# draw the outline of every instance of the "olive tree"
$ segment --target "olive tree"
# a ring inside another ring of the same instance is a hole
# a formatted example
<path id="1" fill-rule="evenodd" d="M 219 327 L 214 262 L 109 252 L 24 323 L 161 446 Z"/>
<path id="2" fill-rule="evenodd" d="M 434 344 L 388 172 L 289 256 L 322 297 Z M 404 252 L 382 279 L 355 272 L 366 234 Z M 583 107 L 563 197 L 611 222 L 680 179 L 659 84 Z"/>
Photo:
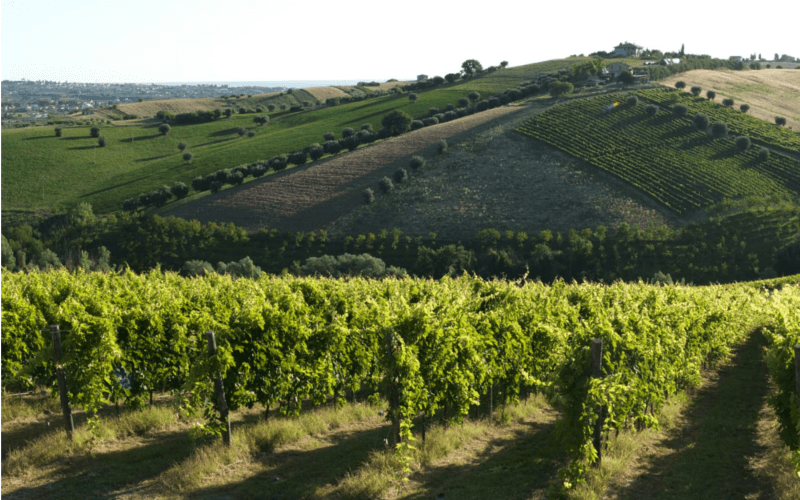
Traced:
<path id="1" fill-rule="evenodd" d="M 412 103 L 416 102 L 418 98 L 418 95 L 415 93 L 409 93 L 408 96 L 409 101 Z"/>
<path id="2" fill-rule="evenodd" d="M 100 128 L 98 127 L 92 127 L 90 130 L 90 136 L 94 138 L 98 138 L 100 135 Z"/>
<path id="3" fill-rule="evenodd" d="M 678 118 L 682 118 L 688 115 L 688 108 L 685 104 L 679 103 L 680 104 L 676 104 L 673 108 L 673 115 Z"/>
<path id="4" fill-rule="evenodd" d="M 705 114 L 699 113 L 693 116 L 692 120 L 694 127 L 700 131 L 704 131 L 708 128 L 709 124 L 709 118 Z"/>
<path id="5" fill-rule="evenodd" d="M 739 151 L 743 152 L 750 148 L 751 144 L 750 138 L 745 136 L 738 136 L 735 141 L 736 147 Z"/>
<path id="6" fill-rule="evenodd" d="M 472 76 L 477 73 L 483 70 L 481 63 L 474 59 L 468 59 L 462 63 L 462 67 L 464 74 L 468 76 Z"/>
<path id="7" fill-rule="evenodd" d="M 715 99 L 716 95 L 715 91 L 711 90 L 708 90 L 706 94 L 708 99 L 713 101 Z"/>
<path id="8" fill-rule="evenodd" d="M 166 136 L 170 133 L 171 129 L 170 125 L 165 123 L 160 125 L 158 129 L 161 134 Z"/>
<path id="9" fill-rule="evenodd" d="M 691 92 L 694 96 L 698 96 L 701 94 L 702 90 L 702 88 L 698 86 L 694 86 L 692 87 L 691 88 Z"/>
<path id="10" fill-rule="evenodd" d="M 726 137 L 728 132 L 727 125 L 722 122 L 715 122 L 711 127 L 711 133 L 713 137 L 718 139 Z"/>
<path id="11" fill-rule="evenodd" d="M 684 89 L 686 87 L 686 83 L 683 81 L 678 81 L 675 83 L 675 87 L 680 90 Z"/>
<path id="12" fill-rule="evenodd" d="M 787 121 L 785 117 L 777 117 L 776 115 L 775 119 L 775 123 L 780 126 L 785 126 Z"/>
<path id="13" fill-rule="evenodd" d="M 481 96 L 478 92 L 474 91 L 472 92 L 470 92 L 467 96 L 470 101 L 474 103 L 478 101 L 479 100 Z"/>
<path id="14" fill-rule="evenodd" d="M 751 107 L 747 104 L 742 104 L 740 107 L 741 112 L 743 113 L 747 113 L 747 112 L 750 108 Z"/>
<path id="15" fill-rule="evenodd" d="M 384 128 L 388 130 L 394 135 L 398 135 L 409 130 L 412 119 L 408 114 L 400 110 L 395 110 L 383 117 L 381 124 Z"/>
<path id="16" fill-rule="evenodd" d="M 734 103 L 734 99 L 730 98 L 725 98 L 722 102 L 725 107 L 733 107 Z"/>
<path id="17" fill-rule="evenodd" d="M 191 162 L 193 158 L 193 154 L 191 152 L 187 152 L 183 154 L 183 160 L 187 163 L 191 163 Z"/>
<path id="18" fill-rule="evenodd" d="M 181 152 L 185 150 L 188 145 L 184 142 L 183 141 L 179 142 L 177 146 L 178 148 Z"/>

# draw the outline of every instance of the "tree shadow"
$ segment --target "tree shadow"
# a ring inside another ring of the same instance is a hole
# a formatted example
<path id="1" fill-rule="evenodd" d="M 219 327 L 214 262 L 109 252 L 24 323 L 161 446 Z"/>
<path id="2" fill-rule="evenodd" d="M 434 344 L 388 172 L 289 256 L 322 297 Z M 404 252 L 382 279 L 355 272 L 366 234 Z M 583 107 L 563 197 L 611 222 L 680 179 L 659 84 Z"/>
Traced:
<path id="1" fill-rule="evenodd" d="M 686 424 L 672 430 L 662 443 L 655 445 L 669 449 L 668 454 L 643 458 L 643 472 L 618 492 L 619 499 L 730 499 L 753 498 L 773 498 L 773 487 L 754 473 L 749 464 L 751 458 L 764 452 L 763 447 L 757 443 L 757 423 L 760 411 L 769 393 L 767 370 L 762 359 L 760 333 L 752 333 L 744 344 L 735 349 L 730 365 L 720 369 L 718 378 L 709 380 L 698 392 L 693 402 L 686 411 Z"/>
<path id="2" fill-rule="evenodd" d="M 174 155 L 174 153 L 169 153 L 167 154 L 145 158 L 138 158 L 133 161 L 140 162 L 155 160 L 168 157 Z"/>
<path id="3" fill-rule="evenodd" d="M 69 150 L 88 150 L 97 148 L 101 147 L 100 146 L 96 144 L 94 145 L 88 146 L 76 147 L 66 148 Z"/>
<path id="4" fill-rule="evenodd" d="M 146 136 L 141 136 L 122 139 L 119 140 L 120 143 L 134 143 L 137 141 L 152 139 L 159 137 L 160 137 L 164 134 L 154 134 Z"/>
<path id="5" fill-rule="evenodd" d="M 234 140 L 239 137 L 238 136 L 236 137 L 230 137 L 207 142 L 192 146 L 196 148 L 200 147 L 227 142 L 233 140 Z"/>
<path id="6" fill-rule="evenodd" d="M 218 137 L 237 134 L 240 127 L 234 127 L 236 128 L 231 128 L 217 131 L 212 133 L 207 136 L 209 137 Z"/>
<path id="7" fill-rule="evenodd" d="M 60 137 L 53 135 L 49 135 L 45 136 L 40 136 L 25 138 L 24 140 L 28 141 L 32 140 L 36 140 L 52 138 L 58 139 L 62 137 Z"/>

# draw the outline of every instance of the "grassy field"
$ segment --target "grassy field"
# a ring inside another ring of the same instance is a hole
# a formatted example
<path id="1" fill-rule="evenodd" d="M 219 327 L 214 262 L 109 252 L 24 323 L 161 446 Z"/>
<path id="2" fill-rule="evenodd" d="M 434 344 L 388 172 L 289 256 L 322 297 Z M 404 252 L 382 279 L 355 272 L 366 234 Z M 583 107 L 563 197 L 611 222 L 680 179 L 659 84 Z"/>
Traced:
<path id="1" fill-rule="evenodd" d="M 194 177 L 300 149 L 316 142 L 321 144 L 324 132 L 334 132 L 338 137 L 344 127 L 358 128 L 367 122 L 377 130 L 384 115 L 398 108 L 413 116 L 426 115 L 429 107 L 443 107 L 466 95 L 463 90 L 437 89 L 419 93 L 419 99 L 413 104 L 404 96 L 388 96 L 332 107 L 293 113 L 277 111 L 270 113 L 271 121 L 267 126 L 258 126 L 253 121 L 254 114 L 238 114 L 205 124 L 173 126 L 169 136 L 162 136 L 155 121 L 102 125 L 100 134 L 107 138 L 109 144 L 105 148 L 96 147 L 97 140 L 90 137 L 89 126 L 64 128 L 62 137 L 55 137 L 52 126 L 2 130 L 3 182 L 3 210 L 61 209 L 86 201 L 99 213 L 118 209 L 123 200 L 177 181 L 189 183 Z M 194 157 L 191 165 L 185 163 L 177 146 L 179 142 L 186 142 Z M 259 96 L 234 100 L 237 106 L 254 107 Z M 241 126 L 257 134 L 253 137 L 239 137 L 237 131 Z M 294 91 L 293 98 L 306 91 Z"/>
<path id="2" fill-rule="evenodd" d="M 748 114 L 773 123 L 776 116 L 784 116 L 787 120 L 787 126 L 796 131 L 800 131 L 800 69 L 766 69 L 746 71 L 735 71 L 726 69 L 716 70 L 706 70 L 700 69 L 674 75 L 659 82 L 673 88 L 677 81 L 684 81 L 686 85 L 685 91 L 689 92 L 692 86 L 701 86 L 704 95 L 707 90 L 714 90 L 717 94 L 716 100 L 720 102 L 726 98 L 734 98 L 737 110 L 741 104 L 748 104 L 750 108 Z"/>
<path id="3" fill-rule="evenodd" d="M 660 102 L 663 107 L 655 117 L 646 116 L 644 102 L 634 106 L 627 105 L 623 94 L 610 95 L 565 103 L 537 116 L 520 126 L 520 132 L 563 150 L 601 169 L 613 174 L 679 214 L 705 208 L 724 200 L 753 196 L 796 196 L 800 191 L 800 162 L 797 158 L 773 153 L 767 161 L 758 160 L 757 147 L 737 153 L 733 136 L 711 141 L 705 133 L 694 129 L 689 118 L 674 118 L 669 107 L 670 96 L 680 96 L 685 94 L 665 89 L 649 89 L 636 92 L 641 98 Z M 728 124 L 736 135 L 750 131 L 751 137 L 764 123 L 758 119 L 737 113 L 738 123 Z M 770 144 L 773 138 L 758 136 L 763 144 Z M 621 107 L 605 110 L 615 102 L 621 102 Z M 703 100 L 703 105 L 720 107 Z M 788 132 L 788 142 L 795 134 Z"/>

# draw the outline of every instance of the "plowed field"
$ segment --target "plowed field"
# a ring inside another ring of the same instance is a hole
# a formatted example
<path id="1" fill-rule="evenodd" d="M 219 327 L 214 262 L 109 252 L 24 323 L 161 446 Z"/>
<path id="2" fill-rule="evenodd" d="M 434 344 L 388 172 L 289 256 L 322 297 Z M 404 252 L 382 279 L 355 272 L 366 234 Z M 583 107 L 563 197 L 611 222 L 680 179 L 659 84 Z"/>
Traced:
<path id="1" fill-rule="evenodd" d="M 305 232 L 332 227 L 339 217 L 363 203 L 362 193 L 367 186 L 377 190 L 379 178 L 390 175 L 399 165 L 394 161 L 410 156 L 442 139 L 446 139 L 498 117 L 519 111 L 519 107 L 500 107 L 445 123 L 420 129 L 347 154 L 342 154 L 324 162 L 294 169 L 209 196 L 176 209 L 170 214 L 188 219 L 197 219 L 203 222 L 232 222 L 252 233 L 264 228 Z"/>

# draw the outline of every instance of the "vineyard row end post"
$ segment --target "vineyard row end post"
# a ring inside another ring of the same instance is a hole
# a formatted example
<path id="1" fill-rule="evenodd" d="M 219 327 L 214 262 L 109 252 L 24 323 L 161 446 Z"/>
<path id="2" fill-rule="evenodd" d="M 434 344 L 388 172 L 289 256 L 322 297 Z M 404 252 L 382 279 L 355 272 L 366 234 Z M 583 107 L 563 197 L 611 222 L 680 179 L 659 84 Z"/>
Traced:
<path id="1" fill-rule="evenodd" d="M 800 345 L 794 345 L 793 348 L 795 356 L 795 375 L 796 393 L 798 398 L 800 398 Z"/>
<path id="2" fill-rule="evenodd" d="M 62 345 L 59 325 L 50 325 L 54 356 L 54 360 L 59 389 L 60 400 L 65 423 L 65 428 L 69 439 L 73 439 L 74 429 L 74 424 L 68 397 L 68 391 L 65 374 L 60 362 L 62 355 Z"/>
<path id="3" fill-rule="evenodd" d="M 597 405 L 595 409 L 598 417 L 594 428 L 593 437 L 593 445 L 597 452 L 597 459 L 595 466 L 599 467 L 602 457 L 602 429 L 604 421 L 604 409 L 602 405 Z M 592 373 L 592 378 L 602 378 L 602 339 L 593 339 L 591 345 Z"/>
<path id="4" fill-rule="evenodd" d="M 216 406 L 221 415 L 226 427 L 225 431 L 223 433 L 223 440 L 226 446 L 231 446 L 231 426 L 229 416 L 229 412 L 225 397 L 224 387 L 222 378 L 220 374 L 216 374 L 214 381 Z M 214 358 L 217 349 L 214 331 L 208 330 L 206 334 L 207 338 L 209 354 Z"/>

